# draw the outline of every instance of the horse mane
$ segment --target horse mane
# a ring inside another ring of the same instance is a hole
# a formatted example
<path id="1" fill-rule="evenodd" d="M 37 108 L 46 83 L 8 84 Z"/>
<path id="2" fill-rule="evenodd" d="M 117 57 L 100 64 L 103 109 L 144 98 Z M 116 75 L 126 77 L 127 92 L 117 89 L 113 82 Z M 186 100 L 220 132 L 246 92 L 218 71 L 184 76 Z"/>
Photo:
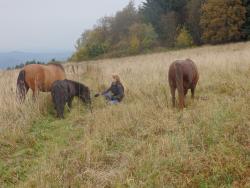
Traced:
<path id="1" fill-rule="evenodd" d="M 58 63 L 50 63 L 46 64 L 49 66 L 52 65 L 58 67 L 64 71 L 65 71 L 64 66 L 63 68 L 62 64 Z"/>
<path id="2" fill-rule="evenodd" d="M 89 90 L 89 88 L 83 84 L 79 82 L 71 80 L 68 80 L 66 79 L 67 82 L 73 85 L 77 92 L 79 89 L 83 91 Z"/>

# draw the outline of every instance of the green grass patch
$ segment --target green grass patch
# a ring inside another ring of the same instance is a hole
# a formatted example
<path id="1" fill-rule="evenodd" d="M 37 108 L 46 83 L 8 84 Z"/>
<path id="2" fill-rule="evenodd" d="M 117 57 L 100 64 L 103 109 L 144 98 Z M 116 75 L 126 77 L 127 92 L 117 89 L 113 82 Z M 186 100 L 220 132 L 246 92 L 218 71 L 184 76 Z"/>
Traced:
<path id="1" fill-rule="evenodd" d="M 39 166 L 41 160 L 44 156 L 48 156 L 52 154 L 55 148 L 61 148 L 70 147 L 70 143 L 72 142 L 72 139 L 80 139 L 83 135 L 84 127 L 74 126 L 74 122 L 70 120 L 71 118 L 63 120 L 59 120 L 54 118 L 53 114 L 49 114 L 48 116 L 34 122 L 30 129 L 25 133 L 26 137 L 18 141 L 17 145 L 14 152 L 4 158 L 0 158 L 0 184 L 5 187 L 14 186 L 21 181 L 25 181 L 29 174 Z M 71 116 L 68 113 L 67 116 Z"/>

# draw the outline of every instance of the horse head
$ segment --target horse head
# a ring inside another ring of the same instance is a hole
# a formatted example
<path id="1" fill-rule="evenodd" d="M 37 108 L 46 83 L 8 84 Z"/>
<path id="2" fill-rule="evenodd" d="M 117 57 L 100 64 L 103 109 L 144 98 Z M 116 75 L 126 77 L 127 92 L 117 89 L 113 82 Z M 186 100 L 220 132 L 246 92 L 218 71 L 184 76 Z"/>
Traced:
<path id="1" fill-rule="evenodd" d="M 92 113 L 92 105 L 90 91 L 88 87 L 83 87 L 80 92 L 79 98 L 86 104 L 88 105 Z"/>

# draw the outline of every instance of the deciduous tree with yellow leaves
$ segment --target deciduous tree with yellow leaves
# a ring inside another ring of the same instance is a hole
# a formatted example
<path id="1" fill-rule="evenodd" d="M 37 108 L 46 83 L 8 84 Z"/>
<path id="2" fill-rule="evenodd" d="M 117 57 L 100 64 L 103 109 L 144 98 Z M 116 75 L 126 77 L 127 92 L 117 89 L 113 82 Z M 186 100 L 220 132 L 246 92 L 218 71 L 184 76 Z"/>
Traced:
<path id="1" fill-rule="evenodd" d="M 202 38 L 205 43 L 216 44 L 230 42 L 239 40 L 242 36 L 242 31 L 241 29 L 245 21 L 246 15 L 246 9 L 243 5 L 241 0 L 207 0 L 202 7 L 202 14 L 200 24 L 202 28 L 203 32 L 202 34 Z"/>

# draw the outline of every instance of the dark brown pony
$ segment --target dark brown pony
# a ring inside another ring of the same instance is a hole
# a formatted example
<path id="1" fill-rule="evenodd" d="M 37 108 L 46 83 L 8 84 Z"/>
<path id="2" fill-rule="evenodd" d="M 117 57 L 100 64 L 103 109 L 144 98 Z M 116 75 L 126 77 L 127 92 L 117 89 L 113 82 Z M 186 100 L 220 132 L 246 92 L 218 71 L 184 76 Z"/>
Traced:
<path id="1" fill-rule="evenodd" d="M 179 104 L 179 108 L 182 109 L 185 107 L 185 100 L 184 102 L 185 97 L 188 92 L 188 89 L 191 89 L 192 100 L 194 98 L 195 90 L 197 83 L 199 79 L 199 75 L 198 72 L 197 67 L 193 61 L 189 59 L 185 59 L 187 60 L 178 60 L 174 62 L 170 65 L 168 78 L 169 80 L 169 84 L 171 92 L 173 105 L 175 108 L 175 93 L 176 89 L 178 90 Z"/>
<path id="2" fill-rule="evenodd" d="M 68 80 L 64 79 L 66 80 L 61 80 L 55 81 L 52 85 L 51 93 L 52 97 L 52 100 L 54 104 L 54 106 L 57 112 L 57 117 L 60 118 L 64 118 L 64 108 L 67 103 L 68 105 L 68 107 L 71 108 L 73 99 L 75 96 L 79 97 L 83 102 L 84 103 L 88 105 L 92 113 L 91 100 L 90 95 L 90 91 L 88 87 L 78 82 L 70 80 Z"/>
<path id="3" fill-rule="evenodd" d="M 64 69 L 62 65 L 60 64 L 51 64 L 53 63 L 45 65 L 35 64 L 31 64 L 24 67 L 20 72 L 17 81 L 17 95 L 19 100 L 22 101 L 24 100 L 29 88 L 33 91 L 33 98 L 35 98 L 39 92 L 39 91 L 43 92 L 47 92 L 51 91 L 51 87 L 54 81 L 59 80 L 64 80 L 66 77 Z"/>

